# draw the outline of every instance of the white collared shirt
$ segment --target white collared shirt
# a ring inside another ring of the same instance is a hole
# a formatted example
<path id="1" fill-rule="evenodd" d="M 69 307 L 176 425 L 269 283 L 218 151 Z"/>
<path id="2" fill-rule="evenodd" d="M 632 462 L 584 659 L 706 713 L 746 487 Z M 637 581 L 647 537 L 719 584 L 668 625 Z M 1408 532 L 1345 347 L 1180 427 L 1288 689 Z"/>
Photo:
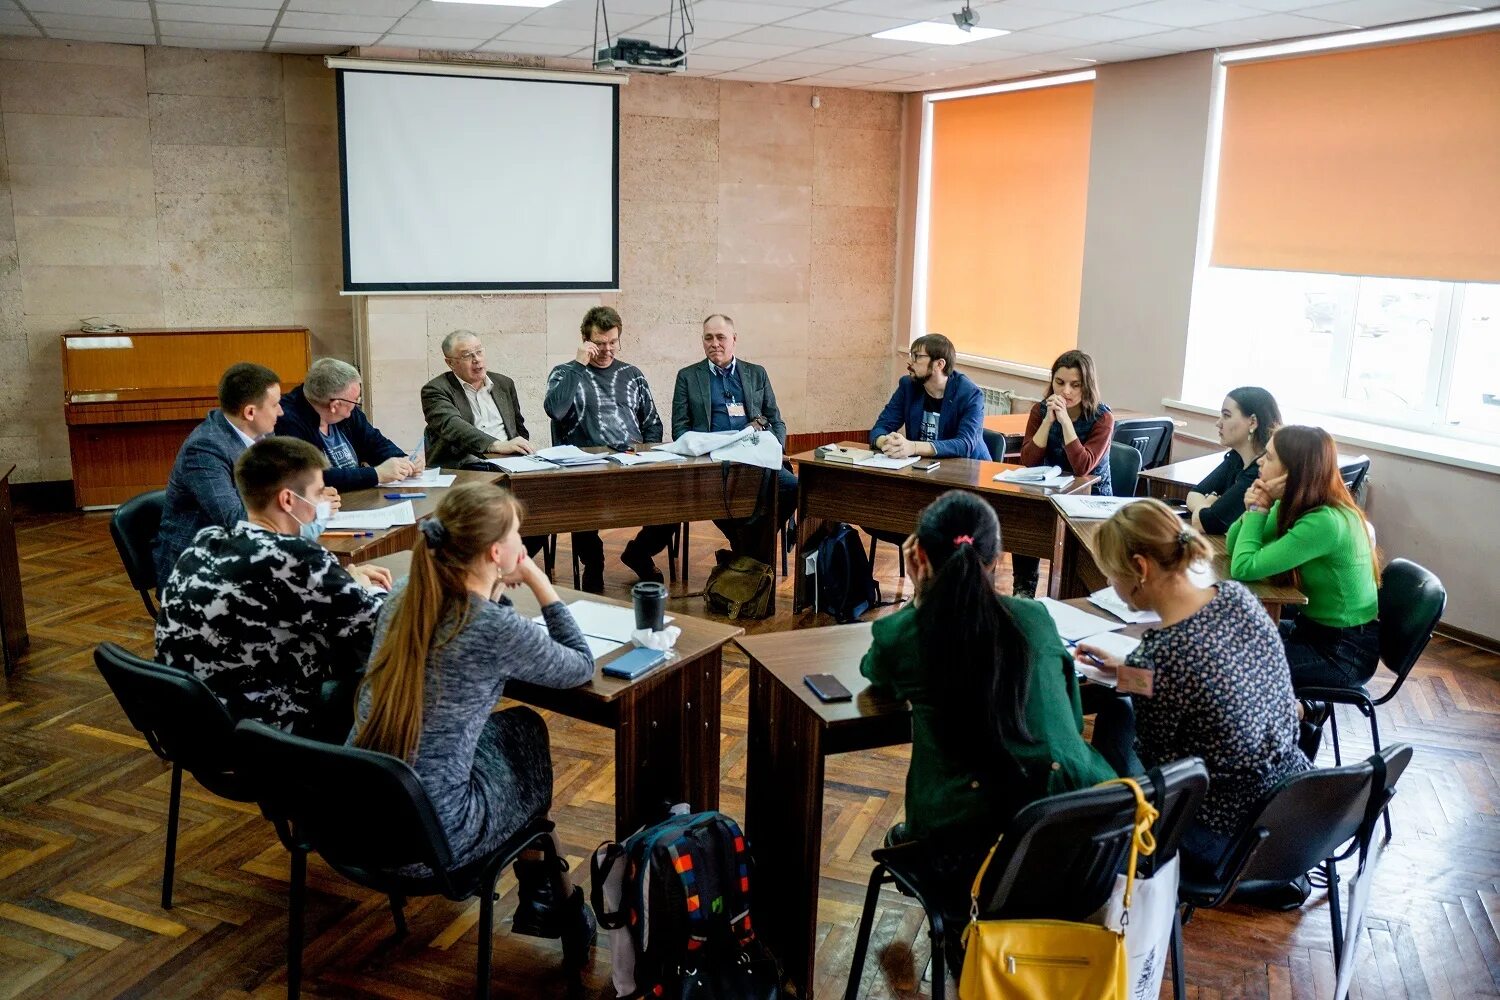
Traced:
<path id="1" fill-rule="evenodd" d="M 502 441 L 509 440 L 510 436 L 492 395 L 493 382 L 487 375 L 484 383 L 478 390 L 463 380 L 459 380 L 469 401 L 476 429 Z"/>
<path id="2" fill-rule="evenodd" d="M 721 369 L 710 360 L 706 359 L 706 363 L 709 368 L 709 373 L 711 377 L 718 375 L 721 370 L 726 372 L 730 375 L 736 374 L 737 366 L 737 355 L 731 361 L 727 368 Z"/>
<path id="3" fill-rule="evenodd" d="M 236 424 L 232 421 L 227 421 L 244 442 L 247 448 L 256 443 L 259 439 L 251 436 L 246 433 Z"/>

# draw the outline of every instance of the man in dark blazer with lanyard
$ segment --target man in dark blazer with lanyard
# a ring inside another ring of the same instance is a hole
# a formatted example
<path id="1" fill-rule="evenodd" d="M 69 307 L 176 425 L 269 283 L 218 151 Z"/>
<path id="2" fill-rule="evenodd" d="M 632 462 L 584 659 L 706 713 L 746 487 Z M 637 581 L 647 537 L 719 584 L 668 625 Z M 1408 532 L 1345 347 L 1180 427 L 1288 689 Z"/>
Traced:
<path id="1" fill-rule="evenodd" d="M 739 430 L 751 424 L 773 433 L 785 448 L 786 431 L 765 367 L 736 358 L 737 339 L 731 317 L 715 313 L 704 320 L 702 342 L 706 360 L 681 369 L 677 375 L 672 404 L 672 432 L 674 439 L 689 431 L 718 431 Z M 778 516 L 782 521 L 796 509 L 797 478 L 784 467 L 778 474 Z M 738 550 L 743 519 L 721 519 L 714 522 Z"/>

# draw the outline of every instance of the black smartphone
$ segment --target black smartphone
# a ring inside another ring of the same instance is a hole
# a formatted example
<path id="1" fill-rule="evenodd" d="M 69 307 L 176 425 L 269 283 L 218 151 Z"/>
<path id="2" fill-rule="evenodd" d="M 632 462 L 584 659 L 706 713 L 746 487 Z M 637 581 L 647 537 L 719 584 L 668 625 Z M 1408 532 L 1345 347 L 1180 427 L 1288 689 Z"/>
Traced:
<path id="1" fill-rule="evenodd" d="M 1186 504 L 1186 498 L 1170 497 L 1168 498 L 1163 498 L 1163 502 L 1169 506 L 1177 508 L 1185 508 Z"/>
<path id="2" fill-rule="evenodd" d="M 932 460 L 924 462 L 918 461 L 913 467 L 916 471 L 927 472 L 935 470 L 941 465 L 940 461 Z"/>
<path id="3" fill-rule="evenodd" d="M 846 701 L 852 699 L 852 694 L 837 678 L 830 674 L 812 674 L 804 677 L 804 682 L 822 702 Z"/>

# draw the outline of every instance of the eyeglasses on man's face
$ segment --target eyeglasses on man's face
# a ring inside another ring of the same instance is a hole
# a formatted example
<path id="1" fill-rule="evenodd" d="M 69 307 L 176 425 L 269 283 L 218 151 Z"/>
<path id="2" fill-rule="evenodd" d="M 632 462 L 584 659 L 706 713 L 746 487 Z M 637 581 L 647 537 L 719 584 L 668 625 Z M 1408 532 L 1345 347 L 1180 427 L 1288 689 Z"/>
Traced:
<path id="1" fill-rule="evenodd" d="M 359 408 L 362 404 L 358 401 L 340 397 L 333 397 L 329 402 L 339 402 L 347 404 L 352 409 Z"/>
<path id="2" fill-rule="evenodd" d="M 471 363 L 481 360 L 485 357 L 485 352 L 484 348 L 480 347 L 454 355 L 448 356 L 448 361 Z"/>
<path id="3" fill-rule="evenodd" d="M 922 359 L 928 359 L 932 356 L 921 353 L 915 352 L 909 352 L 909 360 L 914 363 Z"/>

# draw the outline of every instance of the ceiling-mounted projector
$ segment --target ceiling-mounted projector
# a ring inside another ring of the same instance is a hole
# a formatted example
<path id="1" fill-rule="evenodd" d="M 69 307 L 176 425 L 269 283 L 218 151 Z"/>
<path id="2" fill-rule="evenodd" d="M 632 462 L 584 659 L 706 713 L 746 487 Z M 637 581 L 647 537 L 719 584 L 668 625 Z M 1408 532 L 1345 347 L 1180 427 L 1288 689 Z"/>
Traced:
<path id="1" fill-rule="evenodd" d="M 659 46 L 644 40 L 621 37 L 610 47 L 597 49 L 594 64 L 594 69 L 665 74 L 682 72 L 686 65 L 686 53 L 683 48 Z"/>

